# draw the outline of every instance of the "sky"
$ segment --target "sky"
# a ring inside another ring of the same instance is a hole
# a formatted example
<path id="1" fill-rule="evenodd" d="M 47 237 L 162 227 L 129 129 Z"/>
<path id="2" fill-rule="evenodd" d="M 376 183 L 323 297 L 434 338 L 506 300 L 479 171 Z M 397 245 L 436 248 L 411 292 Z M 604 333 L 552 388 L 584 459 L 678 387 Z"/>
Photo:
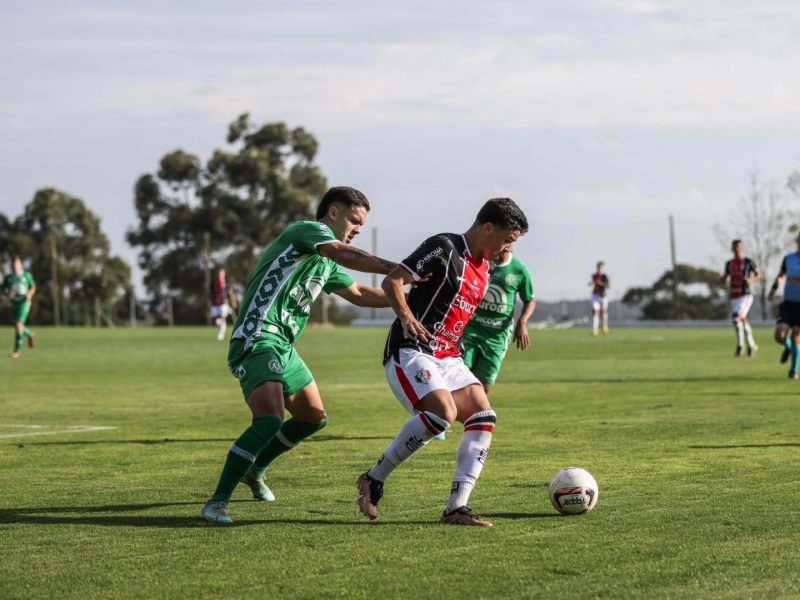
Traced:
<path id="1" fill-rule="evenodd" d="M 80 198 L 99 216 L 116 252 L 135 265 L 137 253 L 125 244 L 125 231 L 134 225 L 133 184 L 141 174 L 156 171 L 160 157 L 178 147 L 207 160 L 215 148 L 224 148 L 227 125 L 245 111 L 258 123 L 281 121 L 310 130 L 320 142 L 318 162 L 331 185 L 353 185 L 366 193 L 372 205 L 366 231 L 355 242 L 369 250 L 376 227 L 379 254 L 398 261 L 434 232 L 466 230 L 485 199 L 512 196 L 528 215 L 531 231 L 516 244 L 515 253 L 530 267 L 540 301 L 587 297 L 589 276 L 597 260 L 605 260 L 617 299 L 630 287 L 650 284 L 670 266 L 668 216 L 675 215 L 677 261 L 720 269 L 727 254 L 712 234 L 712 225 L 724 223 L 748 189 L 753 169 L 780 186 L 800 162 L 800 5 L 795 0 L 708 0 L 702 3 L 681 0 L 407 1 L 402 3 L 297 1 L 130 1 L 0 2 L 0 213 L 16 218 L 37 190 L 50 185 Z"/>

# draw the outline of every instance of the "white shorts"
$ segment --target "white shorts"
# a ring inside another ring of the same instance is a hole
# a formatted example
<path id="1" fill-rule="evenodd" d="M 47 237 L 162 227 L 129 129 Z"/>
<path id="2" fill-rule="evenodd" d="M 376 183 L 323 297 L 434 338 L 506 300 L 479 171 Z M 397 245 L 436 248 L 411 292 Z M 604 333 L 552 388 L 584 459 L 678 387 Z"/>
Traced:
<path id="1" fill-rule="evenodd" d="M 601 296 L 593 294 L 591 297 L 591 302 L 593 310 L 601 310 L 607 313 L 608 307 L 608 298 L 604 296 Z"/>
<path id="2" fill-rule="evenodd" d="M 733 316 L 743 317 L 747 317 L 748 313 L 752 306 L 755 297 L 751 294 L 747 294 L 731 300 L 731 311 Z"/>
<path id="3" fill-rule="evenodd" d="M 399 363 L 392 357 L 386 362 L 385 369 L 387 380 L 395 396 L 407 411 L 413 414 L 417 411 L 416 407 L 422 399 L 431 392 L 442 389 L 452 392 L 474 384 L 481 385 L 475 376 L 464 364 L 463 360 L 459 357 L 440 359 L 412 349 L 404 348 L 399 350 Z"/>
<path id="4" fill-rule="evenodd" d="M 227 318 L 230 312 L 230 308 L 228 304 L 224 304 L 219 306 L 213 304 L 210 311 L 211 318 L 216 318 L 220 317 L 223 318 Z"/>

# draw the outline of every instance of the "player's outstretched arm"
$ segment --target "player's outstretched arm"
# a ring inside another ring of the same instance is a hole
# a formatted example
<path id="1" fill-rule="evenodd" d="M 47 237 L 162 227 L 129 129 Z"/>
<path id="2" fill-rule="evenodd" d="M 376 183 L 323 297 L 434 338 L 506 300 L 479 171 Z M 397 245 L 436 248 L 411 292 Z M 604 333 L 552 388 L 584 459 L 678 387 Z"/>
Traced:
<path id="1" fill-rule="evenodd" d="M 33 284 L 29 290 L 27 296 L 27 301 L 31 301 L 35 294 L 37 290 L 37 288 L 35 284 Z"/>
<path id="2" fill-rule="evenodd" d="M 390 306 L 389 302 L 385 293 L 382 289 L 373 288 L 356 283 L 349 287 L 339 289 L 332 292 L 356 306 L 381 308 Z"/>
<path id="3" fill-rule="evenodd" d="M 340 265 L 347 268 L 362 272 L 382 274 L 387 274 L 398 265 L 398 264 L 373 255 L 361 249 L 349 245 L 342 242 L 331 242 L 319 246 L 318 250 L 320 254 L 334 261 Z"/>
<path id="4" fill-rule="evenodd" d="M 386 295 L 388 302 L 400 321 L 406 339 L 419 337 L 422 341 L 426 341 L 431 337 L 431 333 L 414 317 L 413 313 L 408 305 L 404 291 L 404 286 L 415 282 L 414 276 L 407 269 L 398 265 L 383 280 L 381 286 Z"/>
<path id="5" fill-rule="evenodd" d="M 525 350 L 530 346 L 530 340 L 527 326 L 528 321 L 535 311 L 536 303 L 535 298 L 523 303 L 521 315 L 515 326 L 514 336 L 514 340 L 518 349 Z"/>
<path id="6" fill-rule="evenodd" d="M 779 273 L 776 277 L 768 293 L 768 300 L 772 300 L 778 288 L 781 284 L 785 277 L 785 273 Z"/>

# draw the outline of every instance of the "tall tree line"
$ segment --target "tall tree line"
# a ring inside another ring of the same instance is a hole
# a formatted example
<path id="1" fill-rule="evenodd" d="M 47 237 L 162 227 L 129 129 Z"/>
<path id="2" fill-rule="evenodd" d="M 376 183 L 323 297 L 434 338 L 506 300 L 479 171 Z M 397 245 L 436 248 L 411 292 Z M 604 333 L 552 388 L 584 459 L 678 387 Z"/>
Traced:
<path id="1" fill-rule="evenodd" d="M 316 202 L 327 188 L 326 179 L 314 161 L 318 148 L 317 139 L 302 127 L 291 129 L 284 123 L 254 124 L 248 114 L 241 114 L 228 128 L 228 150 L 216 149 L 204 164 L 198 156 L 179 149 L 162 156 L 157 172 L 144 174 L 136 181 L 134 200 L 138 223 L 126 233 L 128 242 L 139 251 L 139 265 L 144 273 L 144 283 L 150 297 L 151 309 L 157 320 L 165 320 L 169 303 L 176 323 L 198 323 L 204 321 L 206 313 L 208 273 L 216 267 L 225 267 L 230 281 L 245 285 L 261 252 L 288 225 L 299 219 L 313 219 Z"/>

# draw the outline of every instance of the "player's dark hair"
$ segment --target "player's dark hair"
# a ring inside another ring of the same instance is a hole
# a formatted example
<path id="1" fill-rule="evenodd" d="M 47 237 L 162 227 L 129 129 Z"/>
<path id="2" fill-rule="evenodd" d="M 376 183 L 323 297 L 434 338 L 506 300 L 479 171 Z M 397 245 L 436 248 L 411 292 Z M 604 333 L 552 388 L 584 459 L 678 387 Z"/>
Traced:
<path id="1" fill-rule="evenodd" d="M 365 195 L 355 188 L 344 186 L 337 186 L 329 189 L 322 198 L 317 209 L 316 218 L 318 220 L 324 217 L 327 213 L 330 206 L 335 203 L 340 204 L 349 208 L 356 207 L 364 207 L 368 212 L 370 208 L 369 202 Z"/>
<path id="2" fill-rule="evenodd" d="M 14 255 L 12 255 L 11 260 L 12 263 L 18 260 L 21 262 L 22 262 L 21 256 L 16 254 Z"/>
<path id="3" fill-rule="evenodd" d="M 525 214 L 513 200 L 509 198 L 495 198 L 487 201 L 479 211 L 476 220 L 480 224 L 490 223 L 511 231 L 519 230 L 522 235 L 528 232 L 528 223 Z"/>
<path id="4" fill-rule="evenodd" d="M 735 249 L 736 246 L 742 244 L 742 240 L 740 239 L 734 239 L 731 244 L 731 248 L 734 249 Z"/>

